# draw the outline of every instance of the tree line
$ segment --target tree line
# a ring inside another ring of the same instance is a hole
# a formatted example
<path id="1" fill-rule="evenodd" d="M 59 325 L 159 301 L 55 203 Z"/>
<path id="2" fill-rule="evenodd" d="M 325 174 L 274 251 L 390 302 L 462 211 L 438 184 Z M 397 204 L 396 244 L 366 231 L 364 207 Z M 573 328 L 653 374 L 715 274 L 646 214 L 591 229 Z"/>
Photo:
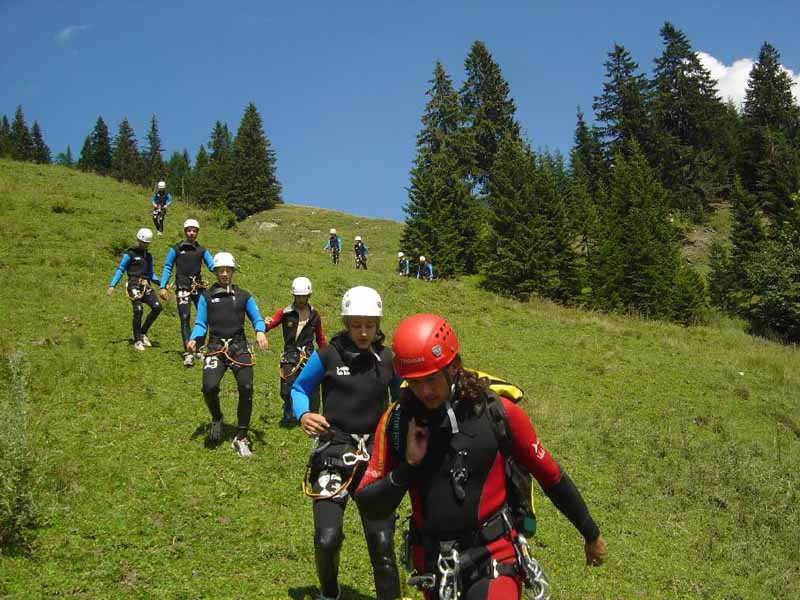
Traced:
<path id="1" fill-rule="evenodd" d="M 122 119 L 113 138 L 103 117 L 99 116 L 92 130 L 86 137 L 77 161 L 73 157 L 71 147 L 56 156 L 55 163 L 153 188 L 160 179 L 167 181 L 172 194 L 216 210 L 221 224 L 230 225 L 250 215 L 282 203 L 282 189 L 276 175 L 276 155 L 263 129 L 263 122 L 254 104 L 248 103 L 236 134 L 232 136 L 227 125 L 217 121 L 212 129 L 207 148 L 201 145 L 192 164 L 187 150 L 173 152 L 166 161 L 156 116 L 152 116 L 144 145 L 140 148 L 133 128 L 127 118 Z M 36 121 L 29 131 L 20 105 L 10 126 L 5 114 L 0 121 L 0 157 L 51 164 L 51 155 Z"/>
<path id="2" fill-rule="evenodd" d="M 704 319 L 709 301 L 747 317 L 754 329 L 797 340 L 800 335 L 800 268 L 797 257 L 800 174 L 800 110 L 792 95 L 792 80 L 782 68 L 777 50 L 765 42 L 750 75 L 743 107 L 722 100 L 708 70 L 704 68 L 686 35 L 667 21 L 659 31 L 664 46 L 649 75 L 642 72 L 628 50 L 616 43 L 607 55 L 603 88 L 593 101 L 594 125 L 589 126 L 581 109 L 577 110 L 574 144 L 568 158 L 554 152 L 535 150 L 522 133 L 508 82 L 483 42 L 475 41 L 464 62 L 464 80 L 458 90 L 440 62 L 435 63 L 410 176 L 402 248 L 412 253 L 435 257 L 440 277 L 479 274 L 488 289 L 522 299 L 535 295 L 561 302 L 688 323 Z M 680 222 L 704 223 L 715 210 L 729 202 L 734 208 L 735 221 L 731 242 L 715 245 L 709 284 L 682 259 Z M 773 312 L 781 305 L 793 307 L 777 315 Z"/>

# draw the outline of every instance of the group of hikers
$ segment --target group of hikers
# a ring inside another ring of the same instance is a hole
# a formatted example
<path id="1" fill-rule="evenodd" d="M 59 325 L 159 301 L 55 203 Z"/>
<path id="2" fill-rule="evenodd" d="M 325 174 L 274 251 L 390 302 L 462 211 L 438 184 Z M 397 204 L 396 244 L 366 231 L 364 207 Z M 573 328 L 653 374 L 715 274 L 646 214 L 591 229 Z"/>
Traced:
<path id="1" fill-rule="evenodd" d="M 401 598 L 401 584 L 393 541 L 398 507 L 406 493 L 410 496 L 412 512 L 404 538 L 403 559 L 412 576 L 409 582 L 423 591 L 427 599 L 515 599 L 525 592 L 539 598 L 549 597 L 547 581 L 524 536 L 533 532 L 519 510 L 518 489 L 511 472 L 534 477 L 551 501 L 582 535 L 587 565 L 599 566 L 605 560 L 605 542 L 577 487 L 543 445 L 526 413 L 515 403 L 523 394 L 518 388 L 463 366 L 457 334 L 443 317 L 423 312 L 401 320 L 388 347 L 381 325 L 385 309 L 379 292 L 361 285 L 347 290 L 341 300 L 342 329 L 327 342 L 319 313 L 311 306 L 312 284 L 308 277 L 295 277 L 291 286 L 292 302 L 264 321 L 253 296 L 235 284 L 236 259 L 228 251 L 212 255 L 198 243 L 199 222 L 189 218 L 184 224 L 185 238 L 170 249 L 160 279 L 155 277 L 148 247 L 153 233 L 141 228 L 137 234 L 138 244 L 125 252 L 108 289 L 110 295 L 125 271 L 128 275 L 127 291 L 133 305 L 135 348 L 141 351 L 150 344 L 146 334 L 161 309 L 152 285 L 160 285 L 159 297 L 166 301 L 168 283 L 174 271 L 186 366 L 201 358 L 203 365 L 202 392 L 212 420 L 206 434 L 211 444 L 221 442 L 224 420 L 219 401 L 220 379 L 230 368 L 238 386 L 237 429 L 231 445 L 241 457 L 251 456 L 252 447 L 247 435 L 252 411 L 253 357 L 244 333 L 245 315 L 251 322 L 259 350 L 268 349 L 266 333 L 281 324 L 285 343 L 280 362 L 284 425 L 295 420 L 313 443 L 303 479 L 303 491 L 312 499 L 315 563 L 320 586 L 319 600 L 340 599 L 339 568 L 343 539 L 343 516 L 352 495 L 361 519 L 379 600 Z M 201 281 L 202 263 L 217 279 L 210 287 Z M 189 331 L 190 303 L 196 306 L 195 326 Z M 142 325 L 143 303 L 152 309 Z"/>

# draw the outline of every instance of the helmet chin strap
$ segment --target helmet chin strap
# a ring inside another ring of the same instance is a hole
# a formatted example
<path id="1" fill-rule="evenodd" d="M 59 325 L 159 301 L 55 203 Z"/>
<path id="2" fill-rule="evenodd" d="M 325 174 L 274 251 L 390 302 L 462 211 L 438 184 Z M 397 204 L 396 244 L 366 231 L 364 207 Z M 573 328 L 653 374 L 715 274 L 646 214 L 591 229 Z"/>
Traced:
<path id="1" fill-rule="evenodd" d="M 456 382 L 451 377 L 449 371 L 445 367 L 444 372 L 445 376 L 449 384 L 449 396 L 445 404 L 447 414 L 450 424 L 452 433 L 454 434 L 459 432 L 458 422 L 455 414 L 452 401 L 456 402 L 458 401 L 454 401 L 456 388 Z"/>

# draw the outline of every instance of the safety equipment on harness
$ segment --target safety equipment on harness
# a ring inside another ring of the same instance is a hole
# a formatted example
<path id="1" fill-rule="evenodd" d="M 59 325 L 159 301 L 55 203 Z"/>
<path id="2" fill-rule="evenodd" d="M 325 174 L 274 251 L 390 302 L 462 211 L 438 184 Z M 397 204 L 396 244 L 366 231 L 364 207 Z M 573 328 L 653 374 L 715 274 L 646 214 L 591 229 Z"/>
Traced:
<path id="1" fill-rule="evenodd" d="M 235 262 L 234 258 L 232 254 L 227 252 L 220 252 L 214 255 L 213 262 L 213 267 L 214 269 L 222 267 L 226 267 L 235 268 Z"/>
<path id="2" fill-rule="evenodd" d="M 152 287 L 150 281 L 144 278 L 140 278 L 132 286 L 130 282 L 126 289 L 126 294 L 130 300 L 135 301 L 145 297 L 152 292 Z"/>
<path id="3" fill-rule="evenodd" d="M 183 225 L 183 229 L 185 230 L 191 227 L 195 228 L 199 230 L 200 226 L 199 227 L 199 222 L 195 219 L 190 218 L 185 221 Z"/>
<path id="4" fill-rule="evenodd" d="M 227 358 L 229 362 L 240 367 L 251 367 L 255 365 L 255 359 L 254 354 L 250 353 L 246 341 L 243 350 L 251 355 L 251 362 L 246 363 L 237 360 L 232 357 L 229 352 L 231 342 L 233 342 L 235 338 L 220 338 L 219 342 L 222 342 L 222 346 L 218 349 L 214 351 L 207 351 L 208 346 L 202 347 L 201 352 L 205 358 L 213 357 L 221 354 Z"/>
<path id="5" fill-rule="evenodd" d="M 302 481 L 302 489 L 305 495 L 315 499 L 333 499 L 345 496 L 358 470 L 358 462 L 368 463 L 371 456 L 367 448 L 370 435 L 348 434 L 331 428 L 313 439 L 312 448 Z M 349 471 L 346 481 L 341 475 Z"/>
<path id="6" fill-rule="evenodd" d="M 437 564 L 440 576 L 439 591 L 439 596 L 440 600 L 454 600 L 460 597 L 459 578 L 460 567 L 459 552 L 454 547 L 450 549 L 449 555 L 444 555 L 440 552 Z"/>
<path id="7" fill-rule="evenodd" d="M 296 296 L 307 296 L 312 294 L 312 285 L 310 279 L 301 276 L 296 278 L 292 281 L 291 290 L 292 294 Z"/>
<path id="8" fill-rule="evenodd" d="M 551 596 L 550 593 L 548 580 L 537 560 L 533 557 L 530 551 L 530 547 L 525 537 L 517 531 L 513 530 L 516 534 L 512 536 L 512 543 L 515 549 L 517 568 L 523 579 L 526 597 L 530 600 L 549 600 Z M 504 512 L 503 517 L 509 529 L 512 529 L 511 518 Z"/>
<path id="9" fill-rule="evenodd" d="M 290 380 L 297 372 L 301 370 L 309 359 L 310 355 L 305 347 L 298 347 L 296 350 L 284 351 L 280 356 L 279 364 L 280 378 L 286 380 Z"/>
<path id="10" fill-rule="evenodd" d="M 398 327 L 394 335 L 392 347 L 394 354 L 394 370 L 401 378 L 415 378 L 429 375 L 443 369 L 453 361 L 459 352 L 459 343 L 457 337 L 446 320 L 437 315 L 422 313 L 404 319 Z"/>
<path id="11" fill-rule="evenodd" d="M 342 299 L 341 308 L 341 316 L 382 317 L 382 301 L 378 292 L 371 288 L 364 286 L 357 286 L 346 291 Z"/>
<path id="12" fill-rule="evenodd" d="M 197 276 L 191 276 L 191 287 L 188 289 L 178 289 L 176 293 L 177 299 L 177 303 L 180 305 L 188 304 L 191 296 L 199 292 L 208 288 L 209 286 L 208 282 L 202 280 L 202 278 L 198 281 Z"/>
<path id="13" fill-rule="evenodd" d="M 146 243 L 151 243 L 153 238 L 153 234 L 151 230 L 147 228 L 141 228 L 137 231 L 136 238 L 140 241 Z"/>

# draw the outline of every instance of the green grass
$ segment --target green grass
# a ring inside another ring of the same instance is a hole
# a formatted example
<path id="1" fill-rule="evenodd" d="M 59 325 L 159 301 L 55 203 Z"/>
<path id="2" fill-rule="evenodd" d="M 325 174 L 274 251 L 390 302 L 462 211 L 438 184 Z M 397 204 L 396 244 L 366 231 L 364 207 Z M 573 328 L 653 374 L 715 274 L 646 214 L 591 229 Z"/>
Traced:
<path id="1" fill-rule="evenodd" d="M 541 494 L 537 497 L 540 527 L 534 546 L 557 598 L 795 598 L 800 596 L 800 494 L 799 350 L 747 336 L 738 324 L 721 318 L 711 326 L 691 328 L 562 308 L 538 300 L 522 304 L 482 292 L 472 280 L 423 283 L 392 276 L 402 225 L 299 206 L 281 206 L 224 232 L 211 224 L 211 215 L 176 202 L 167 218 L 166 235 L 152 244 L 159 272 L 168 244 L 179 238 L 181 222 L 190 215 L 201 220 L 201 241 L 213 251 L 232 251 L 240 265 L 236 281 L 254 294 L 263 315 L 289 302 L 289 283 L 298 274 L 311 277 L 316 291 L 312 299 L 323 315 L 328 335 L 337 329 L 340 294 L 353 284 L 371 285 L 383 295 L 386 313 L 383 328 L 390 335 L 401 318 L 418 311 L 441 312 L 458 331 L 466 364 L 510 379 L 526 389 L 525 408 L 548 448 L 577 482 L 608 542 L 608 563 L 598 570 L 583 567 L 580 536 Z M 130 307 L 121 287 L 111 299 L 104 292 L 117 262 L 114 249 L 150 223 L 146 190 L 62 168 L 0 161 L 0 273 L 2 277 L 0 355 L 22 350 L 31 362 L 31 439 L 46 464 L 46 486 L 39 491 L 48 511 L 38 530 L 32 554 L 0 554 L 0 597 L 29 598 L 72 596 L 88 598 L 309 597 L 315 590 L 310 505 L 298 487 L 310 444 L 300 430 L 281 430 L 277 369 L 280 334 L 270 333 L 271 351 L 257 357 L 254 419 L 255 451 L 251 461 L 236 458 L 227 444 L 208 450 L 203 443 L 208 416 L 200 392 L 200 370 L 181 367 L 178 318 L 172 301 L 151 332 L 155 347 L 140 355 L 130 349 Z M 372 597 L 371 570 L 354 506 L 347 513 L 341 577 L 347 599 Z M 332 225 L 348 245 L 357 232 L 365 238 L 372 256 L 368 273 L 354 271 L 348 258 L 334 269 L 322 249 Z M 229 420 L 235 413 L 235 385 L 228 375 L 223 381 L 223 407 Z M 7 370 L 0 370 L 0 384 L 8 386 Z"/>

